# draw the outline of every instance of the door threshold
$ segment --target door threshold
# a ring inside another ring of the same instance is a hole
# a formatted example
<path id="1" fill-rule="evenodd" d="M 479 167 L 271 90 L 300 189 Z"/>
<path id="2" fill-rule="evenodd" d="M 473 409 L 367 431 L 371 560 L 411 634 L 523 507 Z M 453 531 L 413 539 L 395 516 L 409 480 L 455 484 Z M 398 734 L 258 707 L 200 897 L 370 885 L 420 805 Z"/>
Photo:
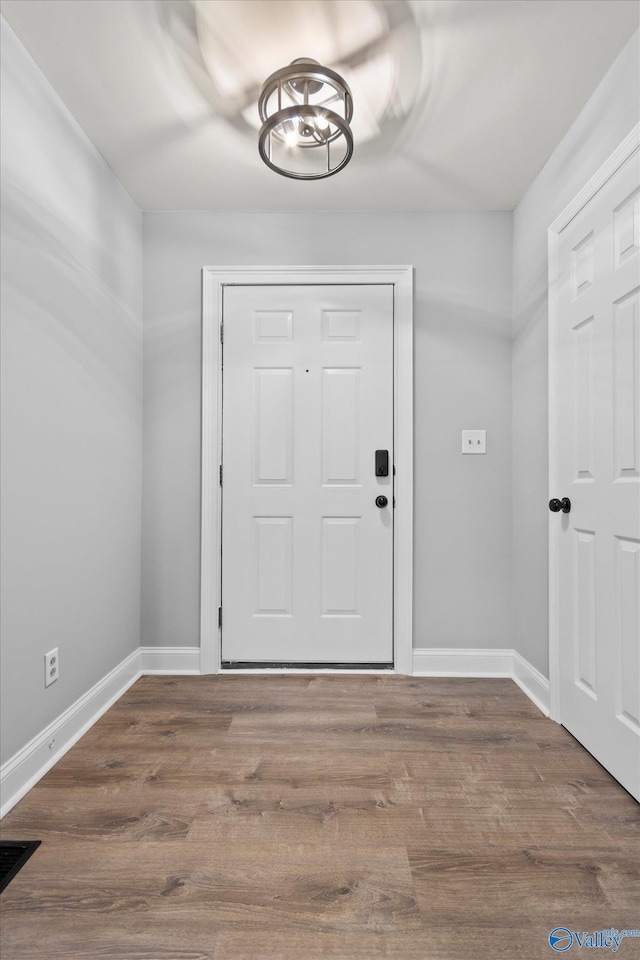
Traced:
<path id="1" fill-rule="evenodd" d="M 221 670 L 245 671 L 250 670 L 273 670 L 278 672 L 295 670 L 300 671 L 336 671 L 385 672 L 394 671 L 394 664 L 390 662 L 380 663 L 301 662 L 277 661 L 222 661 Z"/>

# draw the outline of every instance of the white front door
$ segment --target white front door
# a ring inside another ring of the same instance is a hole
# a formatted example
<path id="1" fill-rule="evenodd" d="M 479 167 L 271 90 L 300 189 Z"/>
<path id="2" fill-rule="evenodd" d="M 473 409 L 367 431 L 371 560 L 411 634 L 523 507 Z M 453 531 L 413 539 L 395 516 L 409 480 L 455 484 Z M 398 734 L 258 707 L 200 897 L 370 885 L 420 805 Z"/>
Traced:
<path id="1" fill-rule="evenodd" d="M 552 592 L 552 604 L 557 596 L 558 618 L 560 722 L 636 797 L 640 799 L 640 340 L 639 299 L 640 277 L 640 206 L 637 152 L 624 163 L 558 235 L 557 270 L 550 334 L 553 397 L 550 414 L 557 431 L 551 466 L 551 498 L 570 500 L 570 512 L 551 513 L 551 543 L 557 545 L 557 584 Z"/>
<path id="2" fill-rule="evenodd" d="M 393 286 L 389 284 L 225 286 L 223 309 L 222 665 L 245 664 L 393 664 Z M 376 451 L 388 451 L 388 472 L 376 458 Z"/>

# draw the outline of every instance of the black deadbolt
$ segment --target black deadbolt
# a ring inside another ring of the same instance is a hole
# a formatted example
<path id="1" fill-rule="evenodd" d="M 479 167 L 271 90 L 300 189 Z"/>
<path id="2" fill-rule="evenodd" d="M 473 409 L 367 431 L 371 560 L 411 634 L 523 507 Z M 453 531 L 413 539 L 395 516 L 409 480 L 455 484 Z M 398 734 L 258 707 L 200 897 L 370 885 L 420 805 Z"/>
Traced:
<path id="1" fill-rule="evenodd" d="M 376 498 L 375 502 L 377 507 L 382 508 L 387 506 L 388 502 L 388 497 L 381 495 Z"/>
<path id="2" fill-rule="evenodd" d="M 389 455 L 388 450 L 375 450 L 375 470 L 376 476 L 385 477 L 389 475 Z"/>

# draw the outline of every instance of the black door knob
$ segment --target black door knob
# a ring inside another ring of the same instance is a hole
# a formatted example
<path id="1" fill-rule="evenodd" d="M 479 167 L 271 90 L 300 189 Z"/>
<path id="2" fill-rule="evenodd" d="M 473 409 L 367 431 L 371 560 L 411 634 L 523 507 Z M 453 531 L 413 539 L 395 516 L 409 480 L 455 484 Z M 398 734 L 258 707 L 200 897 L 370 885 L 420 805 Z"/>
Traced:
<path id="1" fill-rule="evenodd" d="M 382 508 L 387 506 L 388 502 L 388 497 L 381 495 L 376 498 L 375 502 L 377 507 Z"/>
<path id="2" fill-rule="evenodd" d="M 569 513 L 571 509 L 571 502 L 569 498 L 566 497 L 561 499 L 554 498 L 549 501 L 549 507 L 550 511 L 556 513 L 561 511 L 564 513 Z"/>

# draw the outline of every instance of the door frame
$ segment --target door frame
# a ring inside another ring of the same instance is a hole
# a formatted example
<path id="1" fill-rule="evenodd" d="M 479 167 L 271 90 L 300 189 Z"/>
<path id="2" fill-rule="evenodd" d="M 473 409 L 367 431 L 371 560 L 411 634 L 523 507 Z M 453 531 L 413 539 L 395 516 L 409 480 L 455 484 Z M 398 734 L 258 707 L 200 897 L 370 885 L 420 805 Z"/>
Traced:
<path id="1" fill-rule="evenodd" d="M 350 266 L 206 266 L 202 271 L 202 396 L 201 476 L 200 673 L 213 674 L 221 670 L 221 633 L 218 622 L 218 610 L 221 605 L 221 565 L 222 561 L 221 518 L 222 499 L 219 478 L 222 448 L 222 424 L 221 327 L 223 319 L 223 290 L 228 285 L 287 285 L 392 284 L 394 289 L 394 461 L 396 472 L 394 488 L 396 503 L 394 517 L 393 570 L 394 671 L 411 675 L 413 652 L 412 627 L 413 560 L 413 266 L 354 265 Z"/>
<path id="2" fill-rule="evenodd" d="M 559 374 L 557 337 L 559 308 L 559 275 L 558 254 L 560 234 L 624 163 L 640 149 L 640 124 L 637 124 L 623 141 L 548 228 L 548 286 L 549 290 L 548 331 L 549 470 L 549 497 L 564 496 L 559 490 L 556 472 L 557 455 L 561 442 L 557 417 L 558 403 L 558 378 Z M 561 528 L 553 515 L 549 520 L 549 654 L 550 718 L 561 723 L 560 660 L 560 622 L 559 557 Z"/>

